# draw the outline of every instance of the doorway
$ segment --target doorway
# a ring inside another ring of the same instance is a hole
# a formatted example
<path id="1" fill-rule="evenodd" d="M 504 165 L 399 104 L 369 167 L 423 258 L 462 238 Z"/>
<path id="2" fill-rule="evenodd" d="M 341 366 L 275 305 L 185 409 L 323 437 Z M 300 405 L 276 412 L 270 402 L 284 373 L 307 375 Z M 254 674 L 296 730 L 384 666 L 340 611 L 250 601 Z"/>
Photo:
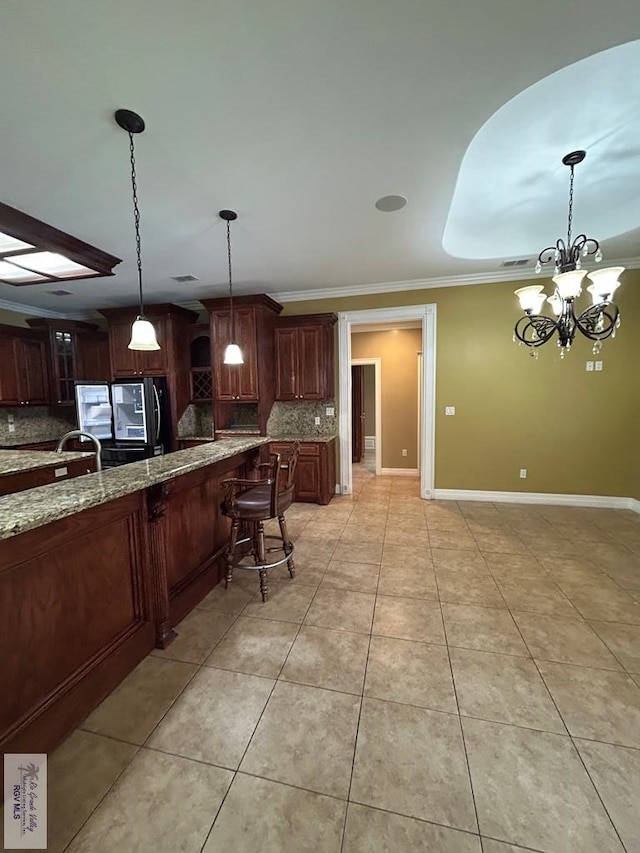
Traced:
<path id="1" fill-rule="evenodd" d="M 382 462 L 381 449 L 382 423 L 381 360 L 378 356 L 369 358 L 351 358 L 352 394 L 352 463 L 361 465 L 373 474 L 380 475 Z"/>
<path id="2" fill-rule="evenodd" d="M 419 424 L 418 449 L 420 488 L 420 496 L 425 499 L 433 496 L 434 480 L 435 368 L 436 305 L 432 304 L 412 306 L 347 312 L 340 312 L 338 325 L 339 391 L 340 481 L 340 493 L 351 494 L 353 490 L 352 469 L 353 447 L 351 332 L 353 327 L 368 324 L 392 326 L 398 323 L 419 321 L 421 328 L 422 371 L 419 380 Z M 377 452 L 380 444 L 377 440 Z"/>

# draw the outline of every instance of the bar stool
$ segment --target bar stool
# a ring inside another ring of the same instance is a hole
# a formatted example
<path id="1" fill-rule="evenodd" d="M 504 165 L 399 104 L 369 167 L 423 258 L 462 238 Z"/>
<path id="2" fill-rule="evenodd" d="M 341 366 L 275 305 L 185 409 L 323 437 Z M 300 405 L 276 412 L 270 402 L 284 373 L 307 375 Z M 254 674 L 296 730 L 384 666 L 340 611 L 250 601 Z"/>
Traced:
<path id="1" fill-rule="evenodd" d="M 269 463 L 264 463 L 256 466 L 266 473 L 266 477 L 258 480 L 236 478 L 225 480 L 222 484 L 226 491 L 221 507 L 223 514 L 232 520 L 229 543 L 226 554 L 227 570 L 225 582 L 225 589 L 232 582 L 234 569 L 239 568 L 259 571 L 261 596 L 264 603 L 268 600 L 267 571 L 286 562 L 290 577 L 296 575 L 293 554 L 294 546 L 289 537 L 284 514 L 293 501 L 294 491 L 294 478 L 299 452 L 299 443 L 295 442 L 287 453 L 273 454 Z M 279 523 L 280 535 L 265 535 L 263 522 L 277 518 Z M 276 552 L 283 553 L 278 559 L 267 562 L 267 556 Z M 277 546 L 266 547 L 266 539 L 279 541 Z M 253 557 L 253 565 L 244 561 L 249 554 Z"/>

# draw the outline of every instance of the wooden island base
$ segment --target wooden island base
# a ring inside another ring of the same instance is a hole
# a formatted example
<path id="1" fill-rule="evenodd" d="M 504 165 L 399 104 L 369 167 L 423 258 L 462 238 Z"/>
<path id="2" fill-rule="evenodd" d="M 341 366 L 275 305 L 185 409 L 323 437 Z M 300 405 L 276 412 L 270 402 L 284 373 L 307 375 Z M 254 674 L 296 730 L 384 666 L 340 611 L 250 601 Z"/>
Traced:
<path id="1" fill-rule="evenodd" d="M 226 545 L 228 525 L 219 508 L 222 495 L 221 480 L 245 474 L 259 450 L 250 449 L 189 472 L 0 541 L 0 656 L 3 688 L 0 703 L 0 741 L 3 752 L 49 752 L 102 701 L 154 647 L 166 648 L 175 635 L 173 628 L 213 588 L 223 574 L 220 557 Z"/>

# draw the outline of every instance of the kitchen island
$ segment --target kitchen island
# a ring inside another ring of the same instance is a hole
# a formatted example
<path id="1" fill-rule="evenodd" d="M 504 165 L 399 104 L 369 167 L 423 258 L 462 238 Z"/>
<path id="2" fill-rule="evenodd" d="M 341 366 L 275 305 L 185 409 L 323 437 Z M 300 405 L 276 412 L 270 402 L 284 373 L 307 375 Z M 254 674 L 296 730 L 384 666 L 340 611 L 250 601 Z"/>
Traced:
<path id="1" fill-rule="evenodd" d="M 0 496 L 59 481 L 95 471 L 95 453 L 75 452 L 61 452 L 0 449 Z"/>
<path id="2" fill-rule="evenodd" d="M 173 627 L 214 587 L 222 575 L 222 558 L 229 524 L 219 509 L 225 478 L 247 475 L 267 438 L 251 437 L 230 439 L 0 497 L 0 655 L 4 688 L 0 711 L 0 742 L 3 752 L 47 752 L 60 742 L 154 647 L 166 648 L 175 635 Z"/>

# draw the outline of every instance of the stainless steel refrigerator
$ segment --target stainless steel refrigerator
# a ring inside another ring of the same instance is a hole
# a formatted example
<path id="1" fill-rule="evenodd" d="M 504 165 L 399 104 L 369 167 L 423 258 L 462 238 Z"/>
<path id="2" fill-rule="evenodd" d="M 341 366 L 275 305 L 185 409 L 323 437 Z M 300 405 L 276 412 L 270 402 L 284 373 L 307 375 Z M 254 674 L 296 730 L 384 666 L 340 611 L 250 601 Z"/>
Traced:
<path id="1" fill-rule="evenodd" d="M 162 377 L 147 378 L 141 379 L 123 379 L 110 382 L 76 382 L 75 391 L 79 429 L 97 436 L 102 444 L 102 462 L 104 467 L 111 467 L 142 459 L 160 455 L 169 450 L 171 440 L 169 411 L 166 379 Z"/>

